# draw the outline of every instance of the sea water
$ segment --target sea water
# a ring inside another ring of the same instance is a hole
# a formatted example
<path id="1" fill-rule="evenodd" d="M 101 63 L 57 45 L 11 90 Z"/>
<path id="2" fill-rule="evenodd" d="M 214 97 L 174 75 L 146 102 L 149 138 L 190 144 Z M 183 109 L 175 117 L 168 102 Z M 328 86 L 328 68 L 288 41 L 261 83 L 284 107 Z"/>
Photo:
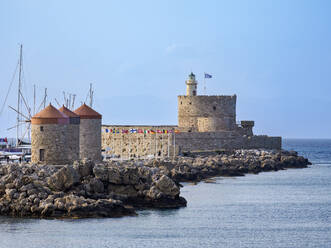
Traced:
<path id="1" fill-rule="evenodd" d="M 188 200 L 188 207 L 175 210 L 154 210 L 138 211 L 139 216 L 110 219 L 51 220 L 25 219 L 0 217 L 0 247 L 28 248 L 33 247 L 144 247 L 254 247 L 287 247 L 291 248 L 302 247 L 331 247 L 331 140 L 284 140 L 283 149 L 292 149 L 309 158 L 313 165 L 305 169 L 291 169 L 282 171 L 261 173 L 257 175 L 247 175 L 243 177 L 226 178 L 222 177 L 217 178 L 216 183 L 200 183 L 196 185 L 185 184 L 180 194 Z"/>

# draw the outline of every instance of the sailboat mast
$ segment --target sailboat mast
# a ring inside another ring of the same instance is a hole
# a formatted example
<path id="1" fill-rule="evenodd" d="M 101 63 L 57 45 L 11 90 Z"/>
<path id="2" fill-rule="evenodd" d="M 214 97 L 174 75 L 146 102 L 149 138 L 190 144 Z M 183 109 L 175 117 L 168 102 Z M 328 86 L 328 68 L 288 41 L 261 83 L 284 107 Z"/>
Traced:
<path id="1" fill-rule="evenodd" d="M 17 110 L 17 129 L 16 146 L 20 145 L 19 144 L 19 139 L 20 121 L 20 103 L 21 99 L 20 97 L 21 91 L 22 67 L 22 43 L 20 46 L 20 51 L 19 68 L 19 74 L 18 89 L 18 93 Z"/>

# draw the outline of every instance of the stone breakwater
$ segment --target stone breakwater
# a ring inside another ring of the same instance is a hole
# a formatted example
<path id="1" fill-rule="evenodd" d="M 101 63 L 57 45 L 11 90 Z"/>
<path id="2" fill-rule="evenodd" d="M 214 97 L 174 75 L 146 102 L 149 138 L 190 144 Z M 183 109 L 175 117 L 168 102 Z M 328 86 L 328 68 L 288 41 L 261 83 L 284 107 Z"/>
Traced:
<path id="1" fill-rule="evenodd" d="M 143 166 L 121 165 L 103 163 L 95 164 L 89 160 L 80 163 L 76 162 L 72 165 L 61 166 L 39 165 L 23 165 L 11 164 L 0 167 L 0 215 L 5 215 L 22 217 L 61 218 L 112 217 L 118 217 L 135 214 L 135 208 L 174 208 L 186 206 L 186 200 L 179 196 L 180 190 L 173 180 L 165 175 L 159 173 L 160 170 Z"/>
<path id="2" fill-rule="evenodd" d="M 310 164 L 308 160 L 300 156 L 295 152 L 284 151 L 281 153 L 272 151 L 250 150 L 238 150 L 218 155 L 212 154 L 200 156 L 181 157 L 171 160 L 149 160 L 95 163 L 88 161 L 76 162 L 72 165 L 63 166 L 16 164 L 11 164 L 0 167 L 0 215 L 6 215 L 23 217 L 60 218 L 115 217 L 135 215 L 135 210 L 142 208 L 175 208 L 186 206 L 186 200 L 180 196 L 180 182 L 191 181 L 197 182 L 216 176 L 241 176 L 247 173 L 258 173 L 264 171 L 275 171 L 290 168 L 303 168 Z"/>
<path id="3" fill-rule="evenodd" d="M 244 174 L 252 173 L 257 174 L 261 172 L 282 170 L 290 168 L 304 168 L 312 164 L 305 158 L 299 155 L 294 151 L 285 151 L 279 152 L 271 150 L 236 150 L 234 151 L 216 155 L 210 154 L 209 155 L 185 157 L 179 157 L 170 161 L 162 161 L 158 160 L 145 162 L 144 165 L 148 167 L 159 168 L 162 174 L 166 175 L 177 182 L 198 182 L 216 176 L 244 176 Z"/>

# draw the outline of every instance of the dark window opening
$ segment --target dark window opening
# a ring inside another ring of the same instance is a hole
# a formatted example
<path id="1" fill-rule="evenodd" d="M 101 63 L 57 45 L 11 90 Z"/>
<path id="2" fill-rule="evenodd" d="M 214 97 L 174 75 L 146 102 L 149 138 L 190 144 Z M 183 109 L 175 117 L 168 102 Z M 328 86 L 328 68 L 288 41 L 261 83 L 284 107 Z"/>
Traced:
<path id="1" fill-rule="evenodd" d="M 196 96 L 196 91 L 194 89 L 193 94 L 193 96 Z"/>
<path id="2" fill-rule="evenodd" d="M 45 157 L 44 159 L 45 154 L 45 150 L 44 149 L 40 149 L 40 154 L 39 152 L 40 158 L 39 160 L 41 161 L 44 161 Z"/>
<path id="3" fill-rule="evenodd" d="M 44 127 L 42 126 L 40 126 L 40 131 L 44 131 Z"/>
<path id="4" fill-rule="evenodd" d="M 213 110 L 215 111 L 216 110 L 216 106 L 213 106 Z"/>

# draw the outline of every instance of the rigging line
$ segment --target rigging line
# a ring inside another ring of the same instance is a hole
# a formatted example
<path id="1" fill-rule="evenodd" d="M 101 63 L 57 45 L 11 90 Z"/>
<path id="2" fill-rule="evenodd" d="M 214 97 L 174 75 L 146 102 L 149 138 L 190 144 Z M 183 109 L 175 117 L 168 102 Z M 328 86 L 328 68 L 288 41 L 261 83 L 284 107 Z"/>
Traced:
<path id="1" fill-rule="evenodd" d="M 45 93 L 44 98 L 41 103 L 39 107 L 38 106 L 37 114 L 41 109 L 42 105 L 45 104 L 47 97 L 47 93 L 46 89 L 48 88 L 45 88 Z"/>
<path id="2" fill-rule="evenodd" d="M 7 101 L 12 85 L 15 79 L 15 78 L 19 64 L 19 61 L 17 64 L 13 75 L 12 78 L 9 88 L 7 92 L 7 94 L 4 101 L 3 105 L 0 112 L 0 117 L 2 114 Z"/>
<path id="3" fill-rule="evenodd" d="M 12 129 L 17 128 L 17 127 L 25 124 L 26 123 L 22 123 L 18 124 L 12 127 L 8 128 L 7 127 L 7 131 L 8 131 Z"/>
<path id="4" fill-rule="evenodd" d="M 31 116 L 31 108 L 29 108 L 27 102 L 24 97 L 21 91 L 19 89 L 19 92 L 23 100 L 25 106 L 28 112 L 29 116 L 30 118 Z"/>
<path id="5" fill-rule="evenodd" d="M 23 66 L 23 62 L 22 64 L 22 87 L 25 93 L 27 93 L 27 91 L 28 91 L 26 87 L 27 87 L 27 84 L 25 76 L 25 71 Z M 24 98 L 23 99 L 24 101 L 26 106 L 29 106 L 30 105 L 27 97 L 26 101 Z M 23 97 L 23 95 L 21 91 L 21 96 Z M 28 111 L 30 112 L 29 109 Z M 21 60 L 23 61 L 23 59 Z M 25 64 L 26 66 L 26 63 Z"/>
<path id="6" fill-rule="evenodd" d="M 11 106 L 8 107 L 10 108 L 16 112 L 18 114 L 23 117 L 27 120 L 30 120 L 30 118 L 25 115 L 17 110 Z"/>

